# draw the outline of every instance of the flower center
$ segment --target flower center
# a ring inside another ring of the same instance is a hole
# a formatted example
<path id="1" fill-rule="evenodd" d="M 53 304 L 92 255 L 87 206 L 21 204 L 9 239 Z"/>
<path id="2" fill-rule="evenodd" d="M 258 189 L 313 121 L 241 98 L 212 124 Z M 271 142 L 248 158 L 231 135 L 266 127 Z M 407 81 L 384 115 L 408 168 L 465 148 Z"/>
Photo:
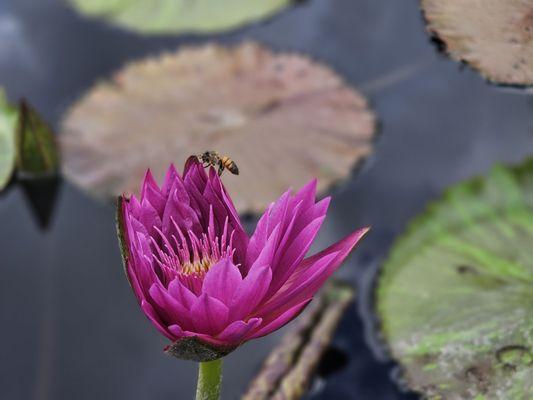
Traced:
<path id="1" fill-rule="evenodd" d="M 204 258 L 198 261 L 192 262 L 187 261 L 181 265 L 181 269 L 180 274 L 187 276 L 190 275 L 203 275 L 209 271 L 210 267 L 219 260 L 213 260 L 209 258 Z"/>
<path id="2" fill-rule="evenodd" d="M 234 251 L 233 246 L 233 229 L 228 235 L 228 222 L 227 218 L 221 236 L 216 237 L 210 225 L 206 233 L 196 234 L 190 230 L 185 232 L 172 220 L 172 231 L 165 234 L 159 229 L 155 228 L 160 237 L 160 242 L 152 237 L 152 244 L 155 249 L 154 258 L 160 267 L 166 285 L 177 277 L 192 289 L 202 282 L 203 278 L 210 268 L 220 260 L 228 257 L 233 258 Z"/>

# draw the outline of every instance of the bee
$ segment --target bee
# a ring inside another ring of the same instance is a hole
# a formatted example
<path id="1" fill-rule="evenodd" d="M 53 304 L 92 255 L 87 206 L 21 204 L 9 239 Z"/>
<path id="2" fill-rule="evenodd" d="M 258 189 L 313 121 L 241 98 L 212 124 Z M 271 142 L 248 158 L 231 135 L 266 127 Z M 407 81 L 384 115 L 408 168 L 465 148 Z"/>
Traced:
<path id="1" fill-rule="evenodd" d="M 221 156 L 215 151 L 207 151 L 202 154 L 196 156 L 199 161 L 206 167 L 210 166 L 214 167 L 218 167 L 218 175 L 220 176 L 226 168 L 230 172 L 235 175 L 239 175 L 239 170 L 236 164 L 232 159 L 227 156 Z"/>

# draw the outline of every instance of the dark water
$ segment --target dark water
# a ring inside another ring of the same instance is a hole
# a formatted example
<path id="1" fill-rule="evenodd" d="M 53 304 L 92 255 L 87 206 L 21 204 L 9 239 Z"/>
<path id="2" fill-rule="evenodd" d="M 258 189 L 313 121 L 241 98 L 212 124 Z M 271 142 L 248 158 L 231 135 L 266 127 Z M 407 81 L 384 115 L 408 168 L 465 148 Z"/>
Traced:
<path id="1" fill-rule="evenodd" d="M 96 80 L 106 77 L 128 60 L 208 39 L 232 44 L 246 38 L 257 39 L 277 49 L 301 51 L 329 64 L 367 95 L 380 117 L 382 135 L 371 158 L 357 176 L 335 191 L 330 214 L 315 248 L 321 248 L 359 226 L 372 225 L 374 230 L 339 273 L 359 288 L 359 302 L 349 310 L 334 341 L 334 347 L 348 356 L 346 367 L 315 383 L 310 399 L 399 400 L 413 398 L 399 390 L 390 377 L 393 365 L 380 352 L 371 329 L 370 288 L 376 269 L 405 223 L 448 185 L 487 170 L 495 161 L 517 162 L 533 151 L 533 101 L 519 91 L 508 91 L 485 84 L 477 74 L 437 55 L 424 31 L 417 0 L 312 0 L 267 22 L 218 37 L 144 38 L 81 18 L 63 6 L 61 0 L 0 0 L 0 85 L 5 87 L 12 100 L 25 96 L 56 126 L 67 107 Z M 40 228 L 50 196 L 37 188 L 40 219 L 28 205 L 26 193 L 32 190 L 14 186 L 0 198 L 0 339 L 0 398 L 4 400 L 33 399 L 186 399 L 194 396 L 195 364 L 172 359 L 161 352 L 165 342 L 143 318 L 122 274 L 111 206 L 98 204 L 65 182 L 58 187 L 54 210 L 47 229 Z M 237 399 L 281 332 L 245 345 L 226 359 L 223 398 Z M 338 350 L 330 358 L 339 358 Z"/>

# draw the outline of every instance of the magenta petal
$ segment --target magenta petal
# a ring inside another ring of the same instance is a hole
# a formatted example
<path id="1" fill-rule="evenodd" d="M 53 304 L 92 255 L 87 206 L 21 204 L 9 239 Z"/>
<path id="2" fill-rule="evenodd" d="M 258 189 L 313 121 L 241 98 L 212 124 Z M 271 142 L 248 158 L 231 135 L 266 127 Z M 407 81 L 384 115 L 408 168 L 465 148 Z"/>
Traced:
<path id="1" fill-rule="evenodd" d="M 342 240 L 336 243 L 319 253 L 301 262 L 282 288 L 270 298 L 266 304 L 258 311 L 259 315 L 266 316 L 288 308 L 300 302 L 311 298 L 327 279 L 342 263 L 361 238 L 368 231 L 368 227 L 356 231 Z"/>
<path id="2" fill-rule="evenodd" d="M 172 325 L 168 327 L 168 329 L 174 336 L 177 339 L 187 336 L 183 330 L 179 325 L 175 324 Z"/>
<path id="3" fill-rule="evenodd" d="M 143 300 L 141 303 L 141 307 L 143 311 L 148 318 L 158 330 L 161 333 L 169 339 L 175 342 L 176 338 L 164 327 L 159 317 L 156 313 L 154 309 L 147 301 Z"/>
<path id="4" fill-rule="evenodd" d="M 331 198 L 327 197 L 320 201 L 303 211 L 299 217 L 295 225 L 294 233 L 297 234 L 306 226 L 312 221 L 317 218 L 321 217 L 325 217 L 330 204 Z"/>
<path id="5" fill-rule="evenodd" d="M 185 307 L 190 310 L 197 299 L 197 296 L 185 286 L 182 284 L 178 278 L 176 278 L 169 283 L 168 290 L 169 294 L 177 300 Z"/>
<path id="6" fill-rule="evenodd" d="M 305 276 L 293 277 L 276 293 L 264 304 L 261 307 L 256 313 L 266 318 L 281 313 L 299 303 L 312 298 L 318 288 L 313 287 L 306 285 L 310 280 L 313 282 L 321 276 L 329 276 L 328 271 L 328 266 L 332 264 L 338 253 L 333 253 L 324 256 L 313 265 L 314 272 L 310 275 L 311 271 L 306 271 Z"/>
<path id="7" fill-rule="evenodd" d="M 149 291 L 151 297 L 155 303 L 156 303 L 160 310 L 159 314 L 165 319 L 166 325 L 168 325 L 176 323 L 186 328 L 192 326 L 191 320 L 188 309 L 184 307 L 181 303 L 168 293 L 166 289 L 158 282 L 153 284 Z"/>
<path id="8" fill-rule="evenodd" d="M 168 197 L 169 194 L 171 189 L 174 184 L 174 181 L 180 177 L 174 165 L 175 164 L 171 164 L 168 169 L 165 177 L 164 182 L 161 188 L 161 191 L 163 195 Z"/>
<path id="9" fill-rule="evenodd" d="M 274 205 L 270 205 L 269 207 L 260 218 L 257 224 L 254 232 L 252 236 L 249 241 L 246 256 L 246 266 L 250 267 L 254 263 L 268 239 L 268 220 L 270 211 L 273 206 Z"/>
<path id="10" fill-rule="evenodd" d="M 133 269 L 132 265 L 129 261 L 126 267 L 126 274 L 134 293 L 138 300 L 140 302 L 145 299 L 146 296 L 143 290 Z"/>
<path id="11" fill-rule="evenodd" d="M 142 209 L 138 218 L 136 219 L 146 228 L 146 232 L 151 236 L 155 235 L 154 227 L 158 227 L 161 226 L 161 222 L 160 213 L 153 207 L 151 203 L 144 199 L 141 205 Z"/>
<path id="12" fill-rule="evenodd" d="M 263 299 L 269 287 L 272 277 L 272 272 L 269 266 L 266 265 L 262 267 L 255 267 L 250 271 L 246 277 L 241 283 L 236 292 L 230 306 L 230 320 L 245 319 L 257 306 Z"/>
<path id="13" fill-rule="evenodd" d="M 310 180 L 305 186 L 303 186 L 300 190 L 294 197 L 291 203 L 291 207 L 293 207 L 297 204 L 302 203 L 302 210 L 305 210 L 313 205 L 315 202 L 317 183 L 317 178 Z"/>
<path id="14" fill-rule="evenodd" d="M 244 341 L 247 334 L 251 331 L 255 329 L 261 324 L 262 320 L 261 318 L 251 318 L 248 322 L 240 321 L 236 321 L 232 323 L 223 330 L 217 337 L 217 339 L 226 342 L 230 345 L 235 345 L 239 344 Z"/>
<path id="15" fill-rule="evenodd" d="M 141 203 L 144 201 L 148 201 L 153 207 L 161 218 L 165 205 L 166 199 L 159 188 L 149 169 L 146 174 L 141 192 Z"/>
<path id="16" fill-rule="evenodd" d="M 255 268 L 255 267 L 267 265 L 271 266 L 277 249 L 277 244 L 279 240 L 280 230 L 280 225 L 277 225 L 272 232 L 266 243 L 252 265 L 249 266 L 250 270 Z"/>
<path id="17" fill-rule="evenodd" d="M 282 221 L 286 213 L 290 198 L 290 191 L 287 191 L 274 203 L 270 205 L 261 217 L 251 238 L 248 244 L 246 259 L 246 265 L 249 269 L 254 264 L 266 245 L 269 238 L 272 238 L 272 232 L 277 226 L 278 232 L 282 227 Z M 273 246 L 277 246 L 277 242 L 275 242 Z"/>
<path id="18" fill-rule="evenodd" d="M 202 290 L 202 292 L 223 302 L 224 304 L 229 305 L 236 291 L 240 285 L 242 280 L 241 274 L 238 268 L 232 263 L 230 259 L 227 258 L 220 261 L 210 268 L 204 279 Z"/>
<path id="19" fill-rule="evenodd" d="M 192 316 L 194 317 L 194 322 L 196 333 L 202 333 L 214 336 L 220 332 L 226 325 L 228 318 L 228 307 L 219 300 L 209 296 L 205 293 L 200 296 L 191 309 Z"/>
<path id="20" fill-rule="evenodd" d="M 280 328 L 298 316 L 301 311 L 306 307 L 310 300 L 307 300 L 301 303 L 300 303 L 286 311 L 282 314 L 276 318 L 260 327 L 257 331 L 252 333 L 249 337 L 246 338 L 247 340 L 264 336 Z"/>
<path id="21" fill-rule="evenodd" d="M 298 277 L 302 274 L 305 274 L 309 268 L 323 257 L 334 253 L 338 253 L 329 267 L 334 270 L 342 263 L 362 237 L 368 232 L 370 228 L 366 227 L 357 230 L 340 241 L 330 246 L 324 250 L 302 261 L 298 266 L 294 272 L 294 277 Z"/>
<path id="22" fill-rule="evenodd" d="M 215 189 L 215 191 L 223 203 L 229 215 L 233 225 L 239 232 L 245 232 L 241 224 L 239 215 L 231 199 L 228 195 L 225 189 L 219 176 L 213 172 L 213 178 L 211 178 L 212 184 Z"/>
<path id="23" fill-rule="evenodd" d="M 170 194 L 163 213 L 162 224 L 162 230 L 165 235 L 175 234 L 173 220 L 185 233 L 189 230 L 197 231 L 198 229 L 199 222 L 197 213 L 189 205 L 189 204 L 181 199 L 177 189 L 173 189 Z"/>
<path id="24" fill-rule="evenodd" d="M 324 215 L 312 221 L 308 226 L 301 231 L 291 244 L 285 251 L 277 266 L 273 266 L 273 278 L 269 293 L 272 293 L 279 289 L 301 261 L 309 249 L 321 226 L 325 217 Z"/>

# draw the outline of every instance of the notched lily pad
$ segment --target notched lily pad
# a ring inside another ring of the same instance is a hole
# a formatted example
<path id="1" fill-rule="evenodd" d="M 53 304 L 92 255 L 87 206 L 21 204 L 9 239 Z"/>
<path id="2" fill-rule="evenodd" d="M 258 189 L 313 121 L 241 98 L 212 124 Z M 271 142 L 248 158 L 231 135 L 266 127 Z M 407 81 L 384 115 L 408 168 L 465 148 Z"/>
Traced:
<path id="1" fill-rule="evenodd" d="M 406 233 L 398 240 L 382 270 L 377 291 L 377 308 L 382 321 L 382 329 L 394 358 L 404 366 L 404 377 L 410 387 L 431 399 L 533 399 L 533 160 L 515 168 L 495 167 L 486 178 L 477 178 L 451 188 L 441 200 L 431 205 L 427 212 L 413 222 Z"/>
<path id="2" fill-rule="evenodd" d="M 69 0 L 72 5 L 84 14 L 93 17 L 99 17 L 126 28 L 147 34 L 156 34 L 190 32 L 214 32 L 237 27 L 249 22 L 255 21 L 272 15 L 290 4 L 292 0 L 148 0 Z"/>
<path id="3" fill-rule="evenodd" d="M 258 44 L 246 43 L 232 48 L 210 45 L 183 49 L 178 52 L 130 64 L 114 76 L 113 81 L 100 83 L 74 105 L 64 120 L 60 137 L 66 176 L 75 183 L 100 197 L 113 198 L 123 193 L 136 193 L 146 169 L 150 166 L 155 176 L 162 177 L 169 164 L 183 165 L 189 155 L 211 150 L 228 155 L 237 163 L 240 173 L 238 177 L 225 172 L 224 180 L 239 212 L 248 213 L 260 212 L 289 187 L 300 187 L 314 177 L 319 178 L 319 191 L 323 192 L 333 184 L 347 178 L 355 165 L 371 152 L 375 127 L 375 119 L 364 98 L 327 67 L 296 54 L 275 54 Z"/>
<path id="4" fill-rule="evenodd" d="M 205 342 L 195 337 L 191 337 L 187 338 L 184 338 L 177 341 L 171 345 L 165 350 L 167 354 L 171 355 L 177 358 L 187 360 L 199 362 L 214 361 L 227 355 L 233 351 L 237 347 L 219 346 L 215 346 Z"/>
<path id="5" fill-rule="evenodd" d="M 435 37 L 442 47 L 453 59 L 467 63 L 477 70 L 487 79 L 496 83 L 511 85 L 533 85 L 533 2 L 524 0 L 422 0 L 422 6 L 427 22 L 427 29 Z"/>

